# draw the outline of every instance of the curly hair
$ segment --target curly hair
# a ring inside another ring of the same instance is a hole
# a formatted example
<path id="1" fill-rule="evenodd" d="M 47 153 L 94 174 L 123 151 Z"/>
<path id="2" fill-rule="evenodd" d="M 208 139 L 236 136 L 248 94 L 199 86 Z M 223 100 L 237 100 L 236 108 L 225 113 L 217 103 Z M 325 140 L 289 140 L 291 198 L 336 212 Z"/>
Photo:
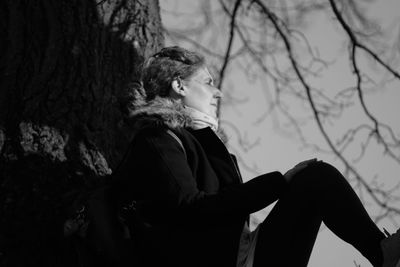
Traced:
<path id="1" fill-rule="evenodd" d="M 143 85 L 146 95 L 146 100 L 151 100 L 158 96 L 164 97 L 168 95 L 172 81 L 178 77 L 182 79 L 188 78 L 198 70 L 198 68 L 204 65 L 204 57 L 196 53 L 177 46 L 173 46 L 171 47 L 165 47 L 148 59 L 144 64 L 142 72 L 142 79 Z"/>

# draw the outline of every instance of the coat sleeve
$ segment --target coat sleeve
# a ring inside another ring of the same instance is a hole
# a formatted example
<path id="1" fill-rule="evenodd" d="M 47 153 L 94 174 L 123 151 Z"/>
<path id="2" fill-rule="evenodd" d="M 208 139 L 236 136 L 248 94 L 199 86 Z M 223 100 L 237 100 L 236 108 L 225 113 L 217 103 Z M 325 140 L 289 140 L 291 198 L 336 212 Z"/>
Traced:
<path id="1" fill-rule="evenodd" d="M 134 149 L 136 154 L 140 154 L 140 165 L 144 171 L 146 177 L 139 177 L 139 179 L 148 179 L 146 189 L 151 195 L 147 195 L 151 200 L 145 205 L 148 215 L 156 220 L 172 218 L 179 222 L 186 222 L 190 221 L 203 223 L 212 220 L 225 220 L 229 218 L 247 215 L 263 208 L 277 200 L 286 187 L 286 182 L 279 172 L 268 173 L 257 177 L 243 184 L 235 184 L 215 193 L 207 193 L 199 190 L 182 148 L 179 143 L 166 133 L 160 133 L 156 135 L 146 135 L 137 143 Z"/>

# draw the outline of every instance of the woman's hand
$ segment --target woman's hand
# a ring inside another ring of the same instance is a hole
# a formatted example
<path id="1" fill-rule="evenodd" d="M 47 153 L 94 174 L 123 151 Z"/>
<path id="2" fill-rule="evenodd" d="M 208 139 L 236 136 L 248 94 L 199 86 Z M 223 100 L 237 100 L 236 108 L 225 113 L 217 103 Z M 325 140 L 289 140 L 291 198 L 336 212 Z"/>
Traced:
<path id="1" fill-rule="evenodd" d="M 310 164 L 314 163 L 318 161 L 317 158 L 316 158 L 308 160 L 304 161 L 303 161 L 294 166 L 293 168 L 288 170 L 284 175 L 285 180 L 289 183 L 296 174 L 304 169 Z"/>

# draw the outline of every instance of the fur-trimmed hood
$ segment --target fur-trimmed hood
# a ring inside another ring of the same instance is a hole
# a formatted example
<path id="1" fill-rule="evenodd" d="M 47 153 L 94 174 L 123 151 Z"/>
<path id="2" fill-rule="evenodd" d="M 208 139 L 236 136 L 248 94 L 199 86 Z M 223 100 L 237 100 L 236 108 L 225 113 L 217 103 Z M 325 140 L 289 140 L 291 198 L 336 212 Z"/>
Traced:
<path id="1" fill-rule="evenodd" d="M 185 108 L 181 102 L 167 97 L 156 97 L 150 101 L 146 101 L 144 96 L 138 92 L 132 105 L 134 108 L 129 115 L 129 124 L 135 132 L 141 129 L 149 127 L 167 127 L 174 130 L 179 130 L 183 128 L 190 128 L 195 129 L 194 124 L 189 111 Z M 223 130 L 219 127 L 217 134 L 222 141 L 226 144 L 226 136 Z"/>
<path id="2" fill-rule="evenodd" d="M 168 98 L 158 96 L 152 100 L 147 102 L 140 98 L 135 100 L 134 105 L 134 110 L 130 112 L 130 121 L 136 130 L 145 127 L 152 126 L 156 127 L 165 126 L 171 129 L 187 128 L 191 128 L 192 124 L 192 120 L 188 112 L 186 111 L 184 106 L 178 101 Z"/>

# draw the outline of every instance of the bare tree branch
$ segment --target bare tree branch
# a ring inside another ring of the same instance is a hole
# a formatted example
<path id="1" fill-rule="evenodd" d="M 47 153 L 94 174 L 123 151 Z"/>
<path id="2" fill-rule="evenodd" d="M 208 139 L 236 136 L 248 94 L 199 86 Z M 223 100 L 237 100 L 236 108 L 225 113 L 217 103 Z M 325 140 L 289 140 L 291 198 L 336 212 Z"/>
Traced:
<path id="1" fill-rule="evenodd" d="M 348 35 L 351 41 L 351 61 L 354 73 L 356 75 L 357 81 L 356 88 L 361 105 L 365 113 L 369 119 L 373 122 L 374 126 L 374 131 L 373 133 L 381 144 L 384 146 L 386 153 L 398 163 L 400 164 L 400 158 L 394 154 L 385 140 L 382 136 L 380 132 L 380 124 L 378 120 L 372 114 L 369 110 L 366 104 L 364 99 L 364 95 L 362 89 L 362 78 L 360 70 L 357 63 L 357 58 L 356 53 L 357 47 L 363 49 L 373 56 L 375 60 L 376 60 L 384 66 L 389 72 L 393 73 L 396 77 L 400 78 L 396 72 L 390 69 L 390 67 L 384 63 L 377 55 L 367 48 L 358 42 L 356 37 L 349 26 L 344 20 L 342 16 L 338 10 L 336 4 L 333 0 L 330 0 L 330 2 L 333 12 Z"/>
<path id="2" fill-rule="evenodd" d="M 368 183 L 337 149 L 328 135 L 321 121 L 320 116 L 313 99 L 311 92 L 311 88 L 305 80 L 298 66 L 298 64 L 293 55 L 292 48 L 287 35 L 283 31 L 282 27 L 278 22 L 276 15 L 267 8 L 262 2 L 258 0 L 253 1 L 260 7 L 262 11 L 269 19 L 273 24 L 276 30 L 283 42 L 287 50 L 288 56 L 294 70 L 299 80 L 303 86 L 306 91 L 307 97 L 314 115 L 315 120 L 319 128 L 321 133 L 331 149 L 338 158 L 344 163 L 345 167 L 349 169 L 366 190 L 377 205 L 391 212 L 396 212 L 394 213 L 400 214 L 400 209 L 396 207 L 391 206 L 384 201 L 378 198 L 374 191 Z"/>
<path id="3" fill-rule="evenodd" d="M 374 52 L 369 48 L 363 44 L 358 41 L 357 38 L 350 27 L 344 20 L 343 16 L 340 13 L 334 0 L 329 0 L 332 10 L 339 22 L 349 37 L 354 46 L 353 50 L 358 47 L 359 48 L 363 50 L 368 54 L 382 66 L 388 71 L 394 75 L 397 79 L 400 79 L 400 74 L 390 66 L 386 63 Z"/>
<path id="4" fill-rule="evenodd" d="M 230 33 L 228 42 L 223 63 L 219 74 L 219 81 L 218 88 L 222 89 L 222 84 L 224 80 L 225 71 L 230 59 L 231 50 L 235 32 L 235 23 L 237 12 L 239 8 L 241 1 L 242 0 L 236 0 L 231 16 L 230 29 Z M 226 13 L 229 13 L 225 5 L 222 0 L 220 0 L 221 5 L 223 6 L 226 11 Z"/>

